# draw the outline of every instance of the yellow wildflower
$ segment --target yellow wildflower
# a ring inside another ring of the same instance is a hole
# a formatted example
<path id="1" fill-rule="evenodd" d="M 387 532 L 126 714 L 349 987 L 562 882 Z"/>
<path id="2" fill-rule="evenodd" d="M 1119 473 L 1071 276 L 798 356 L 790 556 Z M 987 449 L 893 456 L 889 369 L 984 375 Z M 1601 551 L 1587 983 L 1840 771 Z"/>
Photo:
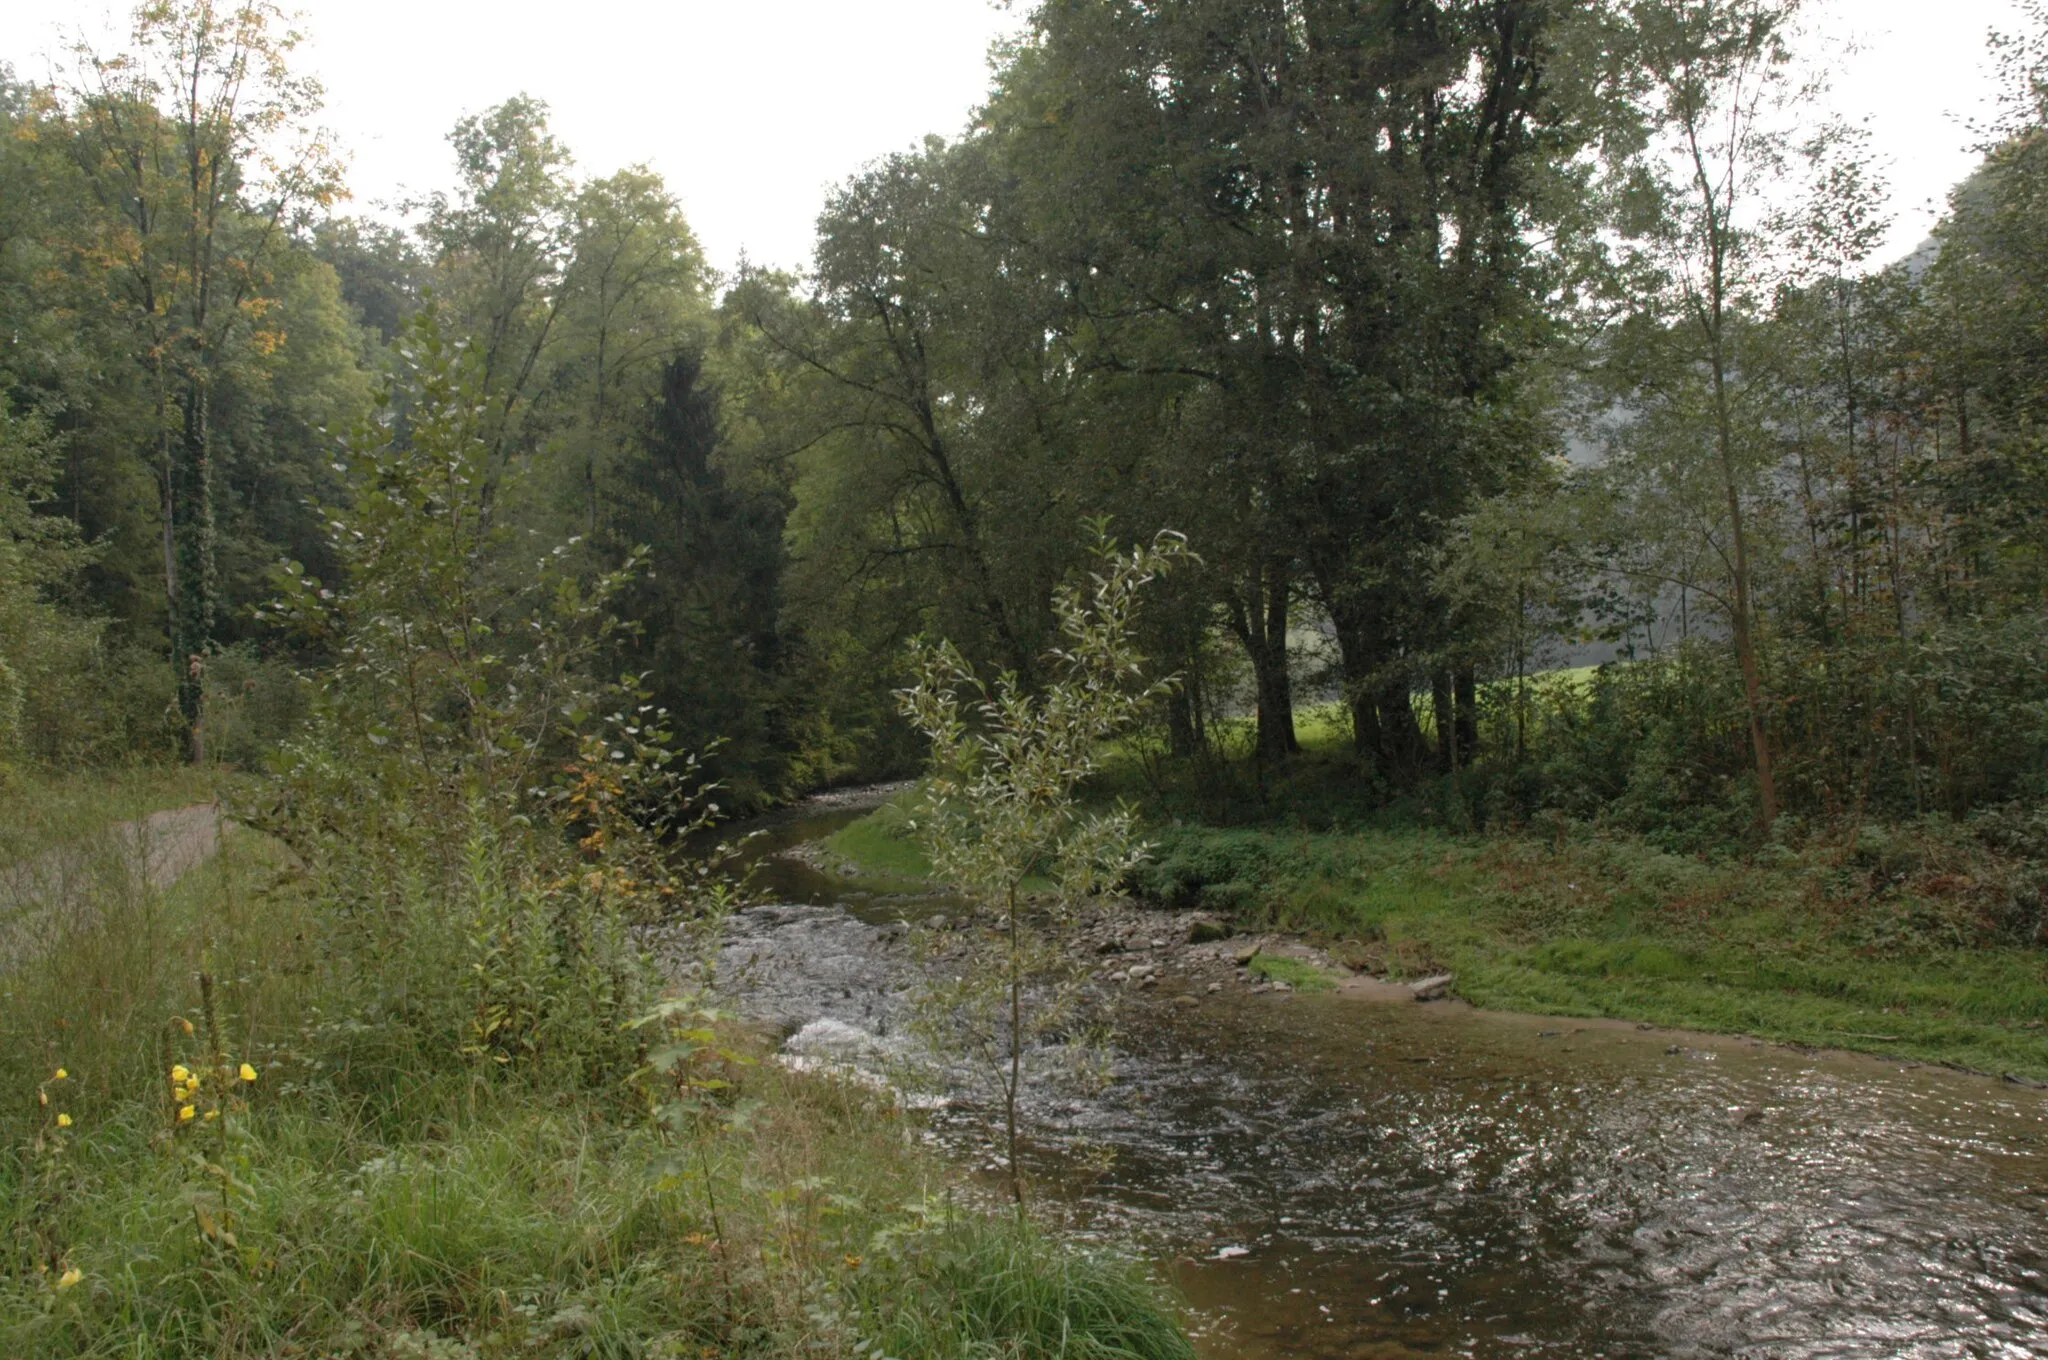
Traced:
<path id="1" fill-rule="evenodd" d="M 58 1281 L 56 1287 L 59 1290 L 69 1289 L 79 1283 L 83 1278 L 82 1271 L 74 1267 L 65 1271 Z"/>
<path id="2" fill-rule="evenodd" d="M 219 1110 L 210 1110 L 204 1114 L 204 1122 L 211 1122 L 219 1118 Z"/>
<path id="3" fill-rule="evenodd" d="M 182 1017 L 177 1017 L 177 1024 L 181 1027 L 184 1034 L 191 1037 L 195 1032 L 194 1027 L 190 1021 Z"/>
<path id="4" fill-rule="evenodd" d="M 68 1073 L 65 1068 L 59 1067 L 54 1074 L 53 1080 L 64 1080 L 68 1078 Z"/>
<path id="5" fill-rule="evenodd" d="M 195 1107 L 190 1104 L 183 1104 L 178 1111 L 178 1118 L 180 1122 L 188 1122 L 194 1118 L 196 1113 Z"/>
<path id="6" fill-rule="evenodd" d="M 243 1082 L 252 1083 L 258 1079 L 258 1074 L 255 1068 L 247 1062 L 243 1062 L 239 1068 L 239 1076 Z"/>
<path id="7" fill-rule="evenodd" d="M 182 1084 L 190 1080 L 192 1075 L 189 1069 L 180 1064 L 172 1067 L 170 1075 L 174 1083 Z"/>
<path id="8" fill-rule="evenodd" d="M 71 1127 L 73 1122 L 71 1116 L 65 1113 L 60 1112 L 56 1118 L 57 1127 L 66 1128 Z"/>

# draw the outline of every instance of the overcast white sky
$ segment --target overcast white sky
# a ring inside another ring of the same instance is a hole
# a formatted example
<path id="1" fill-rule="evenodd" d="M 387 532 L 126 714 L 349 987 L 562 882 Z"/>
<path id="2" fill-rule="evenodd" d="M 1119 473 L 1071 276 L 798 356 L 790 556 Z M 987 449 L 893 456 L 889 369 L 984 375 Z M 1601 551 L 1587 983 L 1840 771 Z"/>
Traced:
<path id="1" fill-rule="evenodd" d="M 667 178 L 717 267 L 730 268 L 743 251 L 757 263 L 797 267 L 809 256 L 813 223 L 827 189 L 874 157 L 909 146 L 929 131 L 953 136 L 987 89 L 989 44 L 1021 24 L 1021 13 L 983 0 L 619 0 L 601 5 L 529 0 L 298 0 L 310 41 L 301 59 L 328 87 L 327 122 L 348 154 L 358 209 L 443 186 L 450 176 L 445 134 L 456 119 L 523 90 L 549 101 L 555 130 L 589 175 L 644 161 Z M 1856 38 L 1863 50 L 1833 64 L 1838 109 L 1869 120 L 1876 149 L 1888 160 L 1897 219 L 1887 256 L 1905 253 L 1924 236 L 1946 189 L 1972 165 L 1964 119 L 1987 111 L 1993 86 L 1983 44 L 1987 29 L 2020 27 L 2012 0 L 1827 0 L 1816 24 L 1830 39 Z M 125 28 L 126 7 L 101 0 L 39 0 L 33 20 L 22 17 L 27 0 L 6 0 L 15 12 L 0 29 L 0 57 L 25 78 L 46 78 L 66 33 L 84 33 L 102 45 Z"/>

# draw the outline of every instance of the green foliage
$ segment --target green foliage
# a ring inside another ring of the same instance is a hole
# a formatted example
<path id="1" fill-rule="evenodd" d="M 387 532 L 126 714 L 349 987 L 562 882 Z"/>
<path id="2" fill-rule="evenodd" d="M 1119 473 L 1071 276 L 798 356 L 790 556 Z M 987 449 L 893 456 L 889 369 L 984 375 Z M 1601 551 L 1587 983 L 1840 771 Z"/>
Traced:
<path id="1" fill-rule="evenodd" d="M 92 819 L 7 848 L 0 1080 L 26 1096 L 0 1113 L 0 1344 L 12 1354 L 255 1357 L 290 1347 L 391 1356 L 784 1354 L 852 1345 L 842 1307 L 871 1245 L 906 1242 L 925 1225 L 896 1207 L 919 1198 L 930 1177 L 898 1109 L 867 1092 L 755 1065 L 750 1040 L 690 996 L 671 996 L 633 929 L 659 915 L 675 969 L 703 966 L 734 893 L 714 863 L 683 863 L 662 834 L 698 830 L 704 799 L 650 704 L 598 712 L 603 690 L 585 677 L 609 616 L 554 553 L 524 580 L 494 574 L 497 528 L 486 513 L 488 444 L 470 379 L 426 313 L 416 324 L 403 421 L 366 427 L 350 446 L 351 502 L 330 512 L 340 576 L 329 585 L 292 573 L 279 615 L 311 634 L 330 664 L 306 677 L 310 716 L 268 782 L 230 791 L 261 831 L 236 830 L 213 861 L 167 887 L 133 834 Z M 861 1285 L 863 1324 L 893 1336 L 968 1334 L 1000 1349 L 1041 1345 L 1050 1307 L 1067 1307 L 1091 1334 L 1181 1355 L 1186 1344 L 1128 1273 L 993 1236 L 977 1251 L 1032 1308 L 998 1311 L 951 1273 L 960 1254 L 902 1261 L 893 1289 Z"/>
<path id="2" fill-rule="evenodd" d="M 633 922 L 672 915 L 709 948 L 732 892 L 709 866 L 681 864 L 660 843 L 669 831 L 700 828 L 712 811 L 691 759 L 673 751 L 662 714 L 632 684 L 600 685 L 590 675 L 617 623 L 606 604 L 634 563 L 586 585 L 567 545 L 543 552 L 527 571 L 506 572 L 499 549 L 517 538 L 491 515 L 490 440 L 471 365 L 443 341 L 432 309 L 415 319 L 403 420 L 368 422 L 350 441 L 348 508 L 331 511 L 332 552 L 346 574 L 335 586 L 287 572 L 277 612 L 334 657 L 314 678 L 311 723 L 281 754 L 279 795 L 258 820 L 300 852 L 339 911 L 353 957 L 379 961 L 363 975 L 403 1022 L 473 1058 L 484 1070 L 602 1084 L 637 1042 L 621 1028 L 651 997 L 655 977 L 629 932 Z"/>
<path id="3" fill-rule="evenodd" d="M 398 998 L 380 979 L 407 959 L 364 949 L 344 904 L 325 896 L 326 871 L 251 831 L 231 835 L 219 856 L 166 890 L 149 883 L 117 842 L 93 839 L 107 814 L 146 809 L 179 789 L 54 786 L 8 791 L 6 863 L 53 843 L 85 851 L 69 862 L 78 909 L 53 915 L 31 954 L 12 931 L 0 1018 L 0 1080 L 18 1095 L 0 1111 L 0 1347 L 17 1354 L 253 1357 L 300 1345 L 325 1353 L 403 1356 L 778 1355 L 887 1337 L 895 1354 L 942 1359 L 949 1337 L 1020 1353 L 1084 1335 L 1149 1356 L 1188 1353 L 1154 1291 L 1127 1267 L 955 1213 L 941 1226 L 926 1213 L 935 1174 L 898 1110 L 865 1090 L 753 1063 L 752 1039 L 685 1000 L 650 1009 L 601 1072 L 519 1059 L 519 1081 L 488 1080 L 452 1025 L 421 1025 L 424 1014 L 462 1015 L 475 992 L 459 968 L 407 971 L 412 995 Z M 204 1079 L 191 1121 L 165 1105 L 165 1062 L 189 1061 Z M 212 1121 L 215 1049 L 249 1059 L 258 1079 L 227 1078 L 240 1103 Z M 218 975 L 210 1007 L 194 979 L 203 969 Z M 440 903 L 418 899 L 403 908 L 424 923 Z"/>
<path id="4" fill-rule="evenodd" d="M 661 368 L 658 398 L 639 414 L 636 447 L 620 453 L 600 489 L 603 548 L 621 557 L 640 549 L 639 569 L 623 582 L 618 607 L 638 625 L 614 649 L 645 675 L 649 694 L 673 715 L 679 740 L 708 752 L 708 769 L 720 778 L 731 805 L 746 809 L 791 793 L 791 765 L 805 746 L 797 718 L 807 706 L 795 689 L 781 618 L 785 504 L 772 490 L 737 485 L 718 461 L 722 443 L 719 401 L 698 357 L 685 354 Z"/>
<path id="5" fill-rule="evenodd" d="M 1028 691 L 1014 672 L 985 683 L 950 641 L 916 646 L 916 683 L 900 696 L 906 715 L 931 745 L 930 768 L 911 828 L 930 858 L 933 877 L 958 889 L 975 906 L 985 946 L 925 983 L 917 1002 L 925 1034 L 945 1047 L 965 1050 L 979 1072 L 992 1073 L 1002 1115 L 1011 1192 L 1021 1210 L 1024 1200 L 1018 1117 L 1024 1053 L 1046 1035 L 1074 1028 L 1083 994 L 1066 937 L 1082 900 L 1121 880 L 1142 857 L 1129 808 L 1083 816 L 1076 806 L 1075 789 L 1099 764 L 1102 748 L 1171 682 L 1142 683 L 1143 659 L 1136 647 L 1134 626 L 1140 589 L 1187 554 L 1179 536 L 1164 533 L 1151 545 L 1122 552 L 1098 525 L 1098 570 L 1089 588 L 1064 584 L 1053 599 L 1066 644 L 1045 660 L 1054 678 L 1039 692 Z M 1024 899 L 1033 875 L 1050 880 L 1051 891 Z"/>
<path id="6" fill-rule="evenodd" d="M 13 418 L 0 408 L 0 770 L 12 765 L 37 745 L 49 747 L 48 717 L 61 710 L 59 691 L 83 680 L 96 650 L 98 630 L 86 622 L 66 617 L 52 605 L 47 592 L 82 567 L 85 553 L 71 521 L 35 513 L 37 502 L 48 499 L 55 472 L 54 453 L 41 420 Z"/>

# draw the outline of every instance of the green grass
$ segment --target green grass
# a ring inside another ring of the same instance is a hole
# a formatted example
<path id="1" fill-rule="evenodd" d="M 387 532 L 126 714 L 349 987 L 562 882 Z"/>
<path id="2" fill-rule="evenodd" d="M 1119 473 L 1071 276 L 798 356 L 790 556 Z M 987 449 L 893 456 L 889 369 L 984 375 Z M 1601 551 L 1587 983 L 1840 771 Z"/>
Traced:
<path id="1" fill-rule="evenodd" d="M 1324 970 L 1306 962 L 1283 956 L 1260 953 L 1253 957 L 1247 966 L 1250 971 L 1271 981 L 1285 983 L 1296 990 L 1305 991 L 1334 990 L 1337 981 Z"/>
<path id="2" fill-rule="evenodd" d="M 1600 1016 L 1874 1052 L 2048 1079 L 2048 952 L 1984 942 L 1982 897 L 1999 872 L 1941 829 L 1894 833 L 1907 870 L 1866 862 L 1856 847 L 1817 839 L 1792 853 L 1715 861 L 1664 853 L 1628 837 L 1583 835 L 1560 843 L 1515 837 L 1459 837 L 1428 830 L 1317 831 L 1160 827 L 1160 849 L 1138 878 L 1147 896 L 1181 905 L 1231 908 L 1244 925 L 1302 929 L 1354 965 L 1403 978 L 1452 970 L 1461 995 L 1484 1007 L 1574 1016 Z"/>
<path id="3" fill-rule="evenodd" d="M 767 1063 L 762 1039 L 726 1023 L 703 1071 L 730 1085 L 699 1088 L 695 1114 L 652 1120 L 630 1044 L 600 1042 L 619 1030 L 605 1015 L 596 1048 L 504 1063 L 468 1048 L 486 1014 L 464 955 L 474 923 L 461 911 L 436 935 L 434 898 L 406 898 L 407 930 L 393 935 L 323 893 L 324 874 L 251 831 L 165 892 L 138 881 L 115 859 L 95 868 L 93 910 L 65 923 L 51 950 L 0 977 L 0 1134 L 0 1355 L 185 1360 L 279 1356 L 687 1360 L 818 1353 L 925 1357 L 1099 1355 L 1181 1360 L 1189 1349 L 1158 1288 L 1128 1264 L 950 1207 L 952 1172 L 932 1159 L 905 1114 L 870 1091 Z M 221 1121 L 180 1123 L 165 1094 L 166 1061 L 206 1067 L 198 973 L 212 975 L 224 1048 L 259 1071 Z M 571 1014 L 538 1038 L 587 1032 Z"/>
<path id="4" fill-rule="evenodd" d="M 907 794 L 841 829 L 826 841 L 827 849 L 864 877 L 893 881 L 908 886 L 921 886 L 929 881 L 932 871 L 929 857 L 910 834 L 908 805 L 911 795 Z"/>
<path id="5" fill-rule="evenodd" d="M 1174 906 L 1227 912 L 1245 926 L 1304 930 L 1350 963 L 1403 978 L 1454 971 L 1460 995 L 1486 1008 L 1615 1019 L 1873 1052 L 2048 1080 L 2048 952 L 1985 942 L 1986 896 L 2014 874 L 2014 866 L 1987 862 L 1954 831 L 1934 824 L 1805 843 L 1752 857 L 1711 859 L 1671 853 L 1626 835 L 1576 832 L 1560 842 L 1521 836 L 1467 836 L 1397 824 L 1382 824 L 1341 831 L 1155 822 L 1156 852 L 1135 878 L 1142 895 Z M 863 873 L 916 881 L 930 866 L 903 830 L 903 809 L 891 805 L 839 832 L 829 848 Z M 1329 762 L 1295 761 L 1296 798 L 1276 796 L 1256 812 L 1277 820 L 1313 796 Z M 1117 793 L 1145 794 L 1129 762 L 1117 763 L 1104 783 Z M 1294 961 L 1259 956 L 1259 972 L 1301 987 Z"/>
<path id="6" fill-rule="evenodd" d="M 1010 1222 L 969 1221 L 888 1246 L 855 1274 L 844 1293 L 876 1355 L 964 1357 L 997 1355 L 1024 1360 L 1193 1360 L 1194 1352 L 1184 1333 L 1155 1305 L 1155 1287 L 1127 1263 L 1106 1255 L 1057 1250 L 1043 1236 Z"/>
<path id="7" fill-rule="evenodd" d="M 916 793 L 913 789 L 845 827 L 825 840 L 826 848 L 844 870 L 862 879 L 862 886 L 878 892 L 914 892 L 935 887 L 929 856 L 912 836 L 908 823 Z M 1047 892 L 1054 886 L 1050 879 L 1032 875 L 1023 880 L 1024 892 Z"/>

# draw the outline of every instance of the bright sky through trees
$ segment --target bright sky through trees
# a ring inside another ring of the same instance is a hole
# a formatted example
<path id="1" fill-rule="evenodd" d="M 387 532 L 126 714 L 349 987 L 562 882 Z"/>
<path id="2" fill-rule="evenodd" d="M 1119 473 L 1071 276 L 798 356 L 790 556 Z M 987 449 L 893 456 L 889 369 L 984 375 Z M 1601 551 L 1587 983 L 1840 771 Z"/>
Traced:
<path id="1" fill-rule="evenodd" d="M 792 266 L 806 260 L 825 188 L 876 156 L 904 148 L 928 132 L 954 134 L 986 92 L 988 44 L 1020 26 L 1021 11 L 978 0 L 676 0 L 587 7 L 544 0 L 503 0 L 486 8 L 450 0 L 302 0 L 310 45 L 302 60 L 329 88 L 328 121 L 349 156 L 357 210 L 447 184 L 452 164 L 443 137 L 455 120 L 523 90 L 549 102 L 554 130 L 591 175 L 643 160 L 667 178 L 716 267 L 730 268 L 744 250 L 756 262 Z M 1973 163 L 1963 119 L 1983 113 L 1992 85 L 1984 52 L 1986 29 L 2017 26 L 2011 0 L 1827 0 L 1814 22 L 1831 39 L 1857 41 L 1861 51 L 1825 57 L 1836 73 L 1835 105 L 1846 115 L 1869 117 L 1875 148 L 1887 161 L 1899 219 L 1883 259 L 1908 250 L 1924 236 L 1944 193 Z M 68 31 L 117 45 L 121 10 L 100 0 L 48 0 L 0 31 L 0 57 L 26 78 L 44 78 Z"/>

